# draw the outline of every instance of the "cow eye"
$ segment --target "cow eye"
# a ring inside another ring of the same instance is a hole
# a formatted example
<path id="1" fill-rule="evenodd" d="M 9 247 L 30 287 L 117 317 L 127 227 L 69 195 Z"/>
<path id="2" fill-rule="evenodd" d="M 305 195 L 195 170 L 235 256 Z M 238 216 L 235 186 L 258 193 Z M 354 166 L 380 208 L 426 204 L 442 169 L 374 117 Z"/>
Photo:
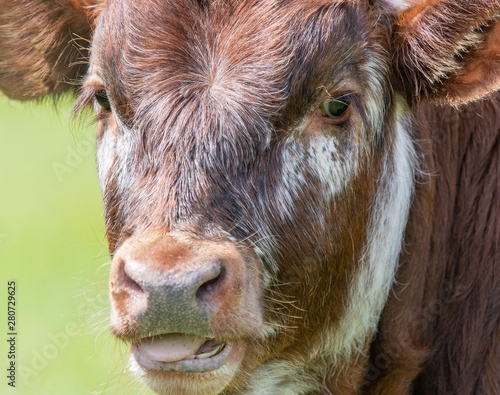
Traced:
<path id="1" fill-rule="evenodd" d="M 321 103 L 320 109 L 323 115 L 324 116 L 330 118 L 340 118 L 346 113 L 350 106 L 349 100 L 344 97 L 340 97 L 332 96 L 326 100 Z"/>
<path id="2" fill-rule="evenodd" d="M 111 106 L 106 90 L 97 90 L 95 93 L 95 98 L 97 102 L 101 107 L 107 111 L 111 111 Z"/>

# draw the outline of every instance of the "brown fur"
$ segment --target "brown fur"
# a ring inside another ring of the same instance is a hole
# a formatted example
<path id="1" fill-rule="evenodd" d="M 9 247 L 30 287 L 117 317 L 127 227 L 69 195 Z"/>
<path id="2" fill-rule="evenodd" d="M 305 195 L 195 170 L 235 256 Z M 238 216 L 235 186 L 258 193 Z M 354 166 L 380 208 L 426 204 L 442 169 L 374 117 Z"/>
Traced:
<path id="1" fill-rule="evenodd" d="M 500 389 L 498 365 L 491 363 L 498 355 L 498 336 L 500 305 L 500 280 L 495 273 L 500 261 L 499 226 L 500 205 L 497 197 L 500 192 L 499 174 L 500 164 L 499 135 L 500 127 L 500 95 L 496 94 L 492 101 L 480 102 L 457 109 L 443 108 L 423 103 L 418 110 L 419 128 L 415 130 L 424 158 L 426 174 L 420 181 L 407 230 L 406 246 L 397 278 L 399 284 L 390 298 L 381 321 L 379 334 L 372 347 L 373 352 L 368 366 L 369 394 L 496 394 Z"/>

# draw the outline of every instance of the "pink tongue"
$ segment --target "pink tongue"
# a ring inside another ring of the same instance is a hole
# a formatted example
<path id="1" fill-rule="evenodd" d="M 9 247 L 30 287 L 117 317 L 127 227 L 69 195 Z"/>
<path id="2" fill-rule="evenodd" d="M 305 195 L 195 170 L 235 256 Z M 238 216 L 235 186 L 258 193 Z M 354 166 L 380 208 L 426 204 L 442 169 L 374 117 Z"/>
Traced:
<path id="1" fill-rule="evenodd" d="M 167 335 L 145 339 L 138 344 L 139 348 L 146 357 L 153 361 L 168 362 L 177 362 L 195 354 L 205 342 L 205 338 L 192 335 L 174 334 Z"/>

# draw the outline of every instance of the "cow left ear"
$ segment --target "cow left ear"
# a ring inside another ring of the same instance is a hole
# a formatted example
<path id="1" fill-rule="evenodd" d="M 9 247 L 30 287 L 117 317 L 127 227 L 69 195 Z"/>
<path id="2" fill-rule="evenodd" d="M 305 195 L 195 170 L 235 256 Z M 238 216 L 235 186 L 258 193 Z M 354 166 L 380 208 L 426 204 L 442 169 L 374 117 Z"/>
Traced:
<path id="1" fill-rule="evenodd" d="M 410 100 L 414 100 L 423 96 L 439 103 L 457 105 L 473 101 L 486 96 L 500 88 L 500 0 L 492 1 L 483 0 L 475 1 L 438 1 L 424 1 L 402 12 L 398 18 L 394 33 L 394 43 L 396 71 L 400 81 Z"/>

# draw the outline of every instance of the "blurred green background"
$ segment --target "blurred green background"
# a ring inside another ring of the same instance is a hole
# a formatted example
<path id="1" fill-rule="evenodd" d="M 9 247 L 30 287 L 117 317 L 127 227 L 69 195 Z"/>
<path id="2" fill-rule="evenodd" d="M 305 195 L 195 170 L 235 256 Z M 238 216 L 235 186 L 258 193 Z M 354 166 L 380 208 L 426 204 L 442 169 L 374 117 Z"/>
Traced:
<path id="1" fill-rule="evenodd" d="M 94 138 L 96 129 L 87 118 L 78 122 L 70 121 L 71 99 L 61 103 L 21 104 L 0 96 L 0 296 L 2 332 L 0 359 L 3 373 L 0 383 L 0 394 L 72 394 L 152 394 L 127 371 L 127 347 L 114 339 L 107 330 L 109 310 L 107 287 L 109 261 L 103 223 L 100 195 L 95 166 Z M 8 387 L 7 283 L 10 279 L 17 282 L 16 298 L 17 318 L 17 375 L 16 388 Z"/>

